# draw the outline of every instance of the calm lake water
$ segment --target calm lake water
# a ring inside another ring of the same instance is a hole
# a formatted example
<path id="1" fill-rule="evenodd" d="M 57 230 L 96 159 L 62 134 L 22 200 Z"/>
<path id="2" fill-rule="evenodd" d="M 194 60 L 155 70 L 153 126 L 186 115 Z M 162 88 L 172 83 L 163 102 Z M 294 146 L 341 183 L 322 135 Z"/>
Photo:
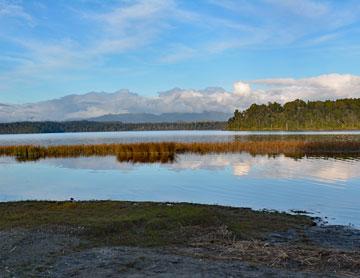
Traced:
<path id="1" fill-rule="evenodd" d="M 0 135 L 0 145 L 20 145 L 25 144 L 48 145 L 90 144 L 113 143 L 148 142 L 170 141 L 185 142 L 218 142 L 256 140 L 283 140 L 296 139 L 319 140 L 333 140 L 334 138 L 348 140 L 360 140 L 360 131 L 310 132 L 260 132 L 256 131 L 252 132 L 238 131 L 240 132 L 210 130 L 212 131 L 140 131 L 118 132 L 99 132 L 63 133 L 41 134 L 27 134 L 5 135 Z"/>
<path id="2" fill-rule="evenodd" d="M 31 199 L 42 200 L 66 200 L 72 197 L 79 200 L 103 199 L 141 201 L 170 201 L 228 205 L 258 209 L 274 209 L 283 211 L 298 210 L 305 210 L 323 218 L 332 224 L 350 224 L 360 228 L 360 159 L 306 158 L 296 160 L 282 155 L 276 157 L 260 156 L 252 156 L 246 153 L 241 154 L 199 155 L 191 154 L 179 155 L 173 164 L 135 164 L 118 162 L 115 157 L 98 157 L 55 159 L 47 159 L 34 162 L 18 162 L 13 158 L 0 156 L 0 201 L 25 200 Z M 27 144 L 32 143 L 48 145 L 61 144 L 126 142 L 143 141 L 209 141 L 248 140 L 250 136 L 258 136 L 257 140 L 262 140 L 263 136 L 276 136 L 281 139 L 313 136 L 319 140 L 329 140 L 333 138 L 360 140 L 360 132 L 330 134 L 326 133 L 266 133 L 252 134 L 214 131 L 198 132 L 166 132 L 142 132 L 69 134 L 15 135 L 0 136 L 0 144 Z"/>

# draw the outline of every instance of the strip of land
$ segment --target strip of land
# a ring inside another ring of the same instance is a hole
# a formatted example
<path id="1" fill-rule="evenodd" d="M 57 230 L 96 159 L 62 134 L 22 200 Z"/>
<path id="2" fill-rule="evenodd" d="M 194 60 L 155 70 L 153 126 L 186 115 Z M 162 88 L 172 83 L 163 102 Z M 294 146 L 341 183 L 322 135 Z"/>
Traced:
<path id="1" fill-rule="evenodd" d="M 203 277 L 236 276 L 256 277 L 260 276 L 293 277 L 357 277 L 360 273 L 360 232 L 351 228 L 334 226 L 323 227 L 315 225 L 314 219 L 303 215 L 294 215 L 270 211 L 254 211 L 250 209 L 180 203 L 162 203 L 99 201 L 79 202 L 75 201 L 57 202 L 32 202 L 18 202 L 0 203 L 0 277 L 83 277 L 126 276 L 159 276 L 164 275 Z"/>
<path id="2" fill-rule="evenodd" d="M 105 132 L 128 131 L 139 131 L 162 130 L 222 130 L 226 128 L 227 123 L 222 121 L 180 122 L 160 122 L 154 123 L 150 122 L 146 123 L 145 122 L 137 123 L 126 123 L 119 121 L 108 121 L 104 122 L 94 121 L 87 121 L 69 121 L 57 122 L 53 121 L 33 122 L 28 121 L 24 122 L 20 122 L 0 123 L 0 134 L 23 134 L 46 133 L 94 132 Z"/>
<path id="3" fill-rule="evenodd" d="M 168 142 L 146 143 L 118 144 L 76 145 L 50 146 L 19 145 L 13 146 L 0 146 L 0 156 L 12 156 L 21 161 L 36 160 L 46 158 L 59 158 L 89 156 L 107 156 L 112 155 L 117 156 L 119 161 L 142 162 L 161 162 L 165 163 L 174 161 L 177 154 L 192 153 L 200 154 L 217 153 L 229 153 L 246 152 L 255 155 L 259 154 L 276 155 L 283 154 L 290 157 L 299 158 L 306 156 L 310 156 L 345 157 L 349 156 L 354 157 L 360 156 L 360 141 L 251 141 L 247 142 L 232 142 L 210 143 L 190 143 Z"/>

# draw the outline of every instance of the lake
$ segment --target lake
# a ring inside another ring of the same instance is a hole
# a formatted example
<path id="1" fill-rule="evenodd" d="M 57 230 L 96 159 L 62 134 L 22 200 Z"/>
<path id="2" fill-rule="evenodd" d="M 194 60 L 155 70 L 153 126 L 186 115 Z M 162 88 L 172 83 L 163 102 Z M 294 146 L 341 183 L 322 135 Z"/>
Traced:
<path id="1" fill-rule="evenodd" d="M 311 132 L 313 131 L 299 132 L 243 131 L 219 131 L 215 130 L 203 131 L 185 130 L 183 131 L 140 131 L 118 132 L 90 132 L 68 133 L 32 134 L 0 135 L 0 145 L 22 145 L 26 144 L 47 145 L 62 145 L 85 144 L 99 144 L 145 142 L 159 142 L 163 141 L 167 142 L 171 141 L 184 142 L 219 142 L 236 141 L 259 140 L 284 140 L 295 139 L 318 140 L 331 140 L 335 139 L 356 140 L 360 140 L 360 131 L 335 131 Z"/>
<path id="2" fill-rule="evenodd" d="M 322 218 L 332 224 L 350 224 L 360 228 L 360 160 L 356 157 L 349 157 L 345 159 L 328 158 L 324 157 L 295 159 L 281 155 L 272 157 L 262 155 L 252 156 L 246 153 L 235 154 L 210 154 L 204 155 L 186 154 L 178 155 L 173 163 L 137 164 L 118 162 L 114 156 L 102 157 L 58 158 L 27 162 L 19 162 L 10 157 L 0 157 L 0 201 L 29 200 L 66 200 L 73 198 L 80 200 L 102 199 L 140 201 L 160 201 L 189 202 L 226 205 L 259 209 L 272 209 L 284 211 L 299 210 L 309 212 Z M 21 144 L 39 144 L 44 145 L 164 141 L 197 141 L 208 142 L 212 141 L 255 140 L 292 140 L 300 137 L 305 140 L 360 140 L 360 132 L 280 132 L 234 132 L 212 131 L 169 131 L 157 132 L 128 132 L 53 134 L 0 135 L 0 145 Z"/>

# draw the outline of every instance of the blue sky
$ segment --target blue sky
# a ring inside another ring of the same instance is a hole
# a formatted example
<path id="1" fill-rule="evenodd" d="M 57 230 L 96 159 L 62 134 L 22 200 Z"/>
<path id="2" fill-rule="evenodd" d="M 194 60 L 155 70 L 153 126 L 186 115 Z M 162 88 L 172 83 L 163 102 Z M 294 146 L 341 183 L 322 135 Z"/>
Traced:
<path id="1" fill-rule="evenodd" d="M 24 103 L 60 97 L 68 94 L 95 91 L 111 92 L 125 88 L 144 96 L 152 96 L 175 87 L 200 89 L 213 86 L 222 87 L 226 90 L 231 90 L 235 81 L 249 82 L 260 79 L 307 78 L 331 73 L 360 75 L 360 3 L 356 0 L 329 1 L 301 0 L 197 0 L 142 0 L 136 1 L 66 0 L 0 0 L 0 103 Z"/>

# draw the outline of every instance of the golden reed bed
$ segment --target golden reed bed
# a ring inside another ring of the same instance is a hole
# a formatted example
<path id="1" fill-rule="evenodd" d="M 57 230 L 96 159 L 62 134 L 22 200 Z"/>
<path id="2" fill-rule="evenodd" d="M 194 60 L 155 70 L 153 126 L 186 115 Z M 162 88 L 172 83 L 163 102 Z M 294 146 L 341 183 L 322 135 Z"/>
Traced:
<path id="1" fill-rule="evenodd" d="M 276 155 L 282 154 L 293 157 L 314 156 L 360 156 L 360 142 L 342 141 L 327 142 L 289 141 L 252 141 L 250 142 L 232 142 L 210 143 L 181 143 L 169 142 L 147 143 L 115 144 L 81 145 L 41 146 L 28 145 L 10 146 L 0 146 L 0 155 L 5 156 L 14 156 L 20 161 L 35 160 L 45 158 L 60 158 L 90 156 L 101 156 L 116 155 L 119 161 L 142 162 L 170 162 L 174 160 L 177 154 L 192 153 L 200 154 L 219 153 L 235 153 L 246 152 L 255 155 L 259 154 Z"/>

